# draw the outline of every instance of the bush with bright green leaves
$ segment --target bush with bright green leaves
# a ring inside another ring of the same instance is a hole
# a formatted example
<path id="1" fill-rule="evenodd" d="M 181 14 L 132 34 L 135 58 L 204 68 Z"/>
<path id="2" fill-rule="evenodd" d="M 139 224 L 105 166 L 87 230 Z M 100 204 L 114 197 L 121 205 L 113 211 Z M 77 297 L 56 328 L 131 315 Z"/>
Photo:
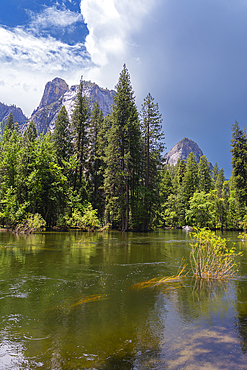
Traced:
<path id="1" fill-rule="evenodd" d="M 213 279 L 228 279 L 234 276 L 238 269 L 238 265 L 237 259 L 242 256 L 242 252 L 237 252 L 234 247 L 228 248 L 226 239 L 216 235 L 211 231 L 204 228 L 202 229 L 196 229 L 191 235 L 193 241 L 191 244 L 192 251 L 190 256 L 193 275 L 197 278 L 201 278 L 210 280 Z"/>
<path id="2" fill-rule="evenodd" d="M 37 213 L 33 214 L 29 213 L 26 218 L 25 221 L 17 226 L 16 231 L 22 231 L 27 233 L 31 233 L 39 231 L 43 231 L 45 230 L 46 222 L 39 213 Z"/>

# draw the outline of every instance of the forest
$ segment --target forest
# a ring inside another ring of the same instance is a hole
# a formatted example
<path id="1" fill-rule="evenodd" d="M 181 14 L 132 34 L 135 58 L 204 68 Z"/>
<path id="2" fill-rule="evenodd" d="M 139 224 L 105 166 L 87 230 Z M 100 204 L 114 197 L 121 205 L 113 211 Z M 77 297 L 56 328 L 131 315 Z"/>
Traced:
<path id="1" fill-rule="evenodd" d="M 83 230 L 100 230 L 111 228 L 123 231 L 147 231 L 159 227 L 182 227 L 186 225 L 216 229 L 247 229 L 247 139 L 245 131 L 240 129 L 238 122 L 233 125 L 231 146 L 232 158 L 232 177 L 227 182 L 223 171 L 216 163 L 212 171 L 204 155 L 198 164 L 192 152 L 185 161 L 180 159 L 174 167 L 165 164 L 163 155 L 165 135 L 162 131 L 162 118 L 157 104 L 150 93 L 144 100 L 140 112 L 138 112 L 128 70 L 124 64 L 117 83 L 112 113 L 104 118 L 98 103 L 90 110 L 90 100 L 83 94 L 83 81 L 79 84 L 73 112 L 71 120 L 64 106 L 57 117 L 54 132 L 38 136 L 33 121 L 23 133 L 14 121 L 11 112 L 4 128 L 0 146 L 0 224 L 4 227 L 18 231 L 26 231 L 79 228 Z"/>

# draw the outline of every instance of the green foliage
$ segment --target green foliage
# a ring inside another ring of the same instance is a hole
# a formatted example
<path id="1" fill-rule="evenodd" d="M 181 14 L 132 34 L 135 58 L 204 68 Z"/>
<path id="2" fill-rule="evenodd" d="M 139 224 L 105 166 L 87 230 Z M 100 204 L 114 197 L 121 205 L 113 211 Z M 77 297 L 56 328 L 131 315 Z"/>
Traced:
<path id="1" fill-rule="evenodd" d="M 92 205 L 89 203 L 84 209 L 82 213 L 80 210 L 76 209 L 73 211 L 72 216 L 69 222 L 72 227 L 74 227 L 82 229 L 86 231 L 92 231 L 100 227 L 100 223 L 98 218 L 97 215 L 97 210 L 93 210 Z"/>
<path id="2" fill-rule="evenodd" d="M 81 79 L 77 93 L 76 99 L 73 112 L 71 126 L 73 138 L 74 150 L 78 161 L 78 165 L 75 172 L 74 179 L 74 189 L 82 190 L 83 177 L 83 173 L 87 172 L 88 147 L 89 143 L 88 138 L 87 128 L 89 124 L 90 113 L 89 106 L 89 101 L 83 92 L 83 82 Z"/>
<path id="3" fill-rule="evenodd" d="M 19 131 L 10 114 L 0 142 L 0 219 L 3 225 L 13 228 L 21 224 L 31 215 L 40 214 L 45 221 L 47 229 L 55 227 L 78 227 L 85 229 L 108 225 L 123 231 L 131 229 L 146 231 L 158 226 L 181 227 L 187 224 L 198 227 L 246 229 L 247 201 L 247 140 L 245 131 L 241 130 L 237 122 L 233 125 L 232 142 L 231 146 L 233 171 L 230 181 L 226 181 L 223 169 L 219 169 L 217 162 L 211 172 L 206 156 L 202 156 L 198 165 L 192 151 L 186 161 L 180 158 L 175 166 L 163 166 L 162 153 L 164 146 L 164 135 L 162 131 L 162 120 L 158 105 L 150 93 L 144 99 L 139 116 L 128 70 L 124 64 L 118 80 L 112 113 L 104 118 L 98 102 L 93 107 L 84 93 L 82 80 L 78 88 L 73 114 L 70 122 L 65 107 L 61 109 L 56 121 L 54 133 L 41 134 L 38 138 L 35 125 L 32 121 L 23 133 Z"/>
<path id="4" fill-rule="evenodd" d="M 125 65 L 120 75 L 118 83 L 116 87 L 116 93 L 114 97 L 114 103 L 111 116 L 108 118 L 110 123 L 107 135 L 107 146 L 105 150 L 105 159 L 104 188 L 106 199 L 106 221 L 112 223 L 112 225 L 124 231 L 128 230 L 130 222 L 130 214 L 135 221 L 137 217 L 136 211 L 138 208 L 139 192 L 140 188 L 139 180 L 141 168 L 141 141 L 137 110 L 135 102 L 134 93 L 131 85 L 129 73 Z"/>
<path id="5" fill-rule="evenodd" d="M 147 231 L 153 222 L 154 222 L 157 211 L 160 205 L 159 193 L 159 189 L 161 181 L 160 171 L 158 170 L 162 165 L 161 155 L 164 148 L 164 135 L 162 131 L 162 119 L 159 110 L 158 103 L 154 103 L 154 99 L 149 92 L 145 99 L 141 109 L 140 120 L 141 135 L 142 135 L 144 173 L 143 174 L 145 177 L 143 189 L 144 192 L 143 197 L 143 210 L 142 231 Z"/>
<path id="6" fill-rule="evenodd" d="M 17 226 L 16 230 L 28 233 L 39 232 L 37 231 L 42 231 L 44 230 L 46 225 L 46 221 L 43 219 L 41 215 L 37 213 L 33 214 L 28 213 L 23 223 L 17 225 Z"/>
<path id="7" fill-rule="evenodd" d="M 203 191 L 201 192 L 195 192 L 189 202 L 189 208 L 186 212 L 186 219 L 190 225 L 201 227 L 205 226 L 209 227 L 213 227 L 214 225 L 214 210 L 215 212 L 214 204 L 211 197 L 211 194 L 210 194 Z"/>
<path id="8" fill-rule="evenodd" d="M 243 254 L 240 252 L 236 252 L 235 248 L 227 248 L 227 240 L 223 238 L 216 236 L 212 231 L 204 229 L 196 229 L 196 231 L 192 233 L 192 237 L 194 241 L 191 245 L 191 265 L 193 273 L 196 278 L 209 279 L 227 279 L 233 277 L 238 267 L 238 263 L 235 260 Z"/>
<path id="9" fill-rule="evenodd" d="M 11 111 L 8 116 L 5 126 L 5 129 L 11 131 L 9 132 L 13 132 L 15 128 L 14 120 L 12 111 Z"/>
<path id="10" fill-rule="evenodd" d="M 245 213 L 245 208 L 247 205 L 247 140 L 245 131 L 241 130 L 237 121 L 236 121 L 232 128 L 233 133 L 232 134 L 231 147 L 232 157 L 232 168 L 233 166 L 232 175 L 232 185 L 235 191 L 235 196 L 239 203 L 240 207 L 239 210 L 242 217 Z"/>
<path id="11" fill-rule="evenodd" d="M 203 155 L 200 159 L 200 161 L 198 167 L 199 188 L 200 191 L 203 191 L 207 193 L 212 189 L 212 183 L 211 172 L 207 158 Z"/>
<path id="12" fill-rule="evenodd" d="M 57 117 L 57 119 L 55 123 L 55 127 L 53 137 L 55 149 L 59 165 L 62 166 L 63 161 L 68 161 L 73 151 L 72 146 L 72 137 L 71 139 L 69 120 L 68 114 L 65 107 L 63 106 L 60 111 Z"/>

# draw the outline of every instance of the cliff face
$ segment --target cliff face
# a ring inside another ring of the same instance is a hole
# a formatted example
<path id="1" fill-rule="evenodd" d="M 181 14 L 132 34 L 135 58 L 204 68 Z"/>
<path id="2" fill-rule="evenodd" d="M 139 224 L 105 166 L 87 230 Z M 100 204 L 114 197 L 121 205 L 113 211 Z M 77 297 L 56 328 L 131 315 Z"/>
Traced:
<path id="1" fill-rule="evenodd" d="M 197 162 L 198 164 L 202 155 L 203 157 L 203 153 L 202 151 L 199 147 L 194 141 L 187 138 L 184 138 L 184 139 L 180 141 L 176 144 L 173 147 L 166 155 L 165 153 L 165 159 L 167 164 L 174 165 L 177 163 L 178 159 L 181 159 L 186 160 L 189 154 L 192 152 L 194 153 Z M 212 169 L 212 165 L 210 162 L 210 166 Z"/>
<path id="2" fill-rule="evenodd" d="M 45 87 L 44 93 L 38 108 L 33 112 L 28 122 L 23 127 L 24 131 L 30 121 L 33 121 L 36 126 L 38 134 L 49 131 L 53 132 L 58 114 L 64 104 L 70 118 L 72 117 L 74 104 L 76 97 L 78 85 L 74 85 L 69 88 L 65 81 L 56 77 L 53 81 L 47 83 Z M 93 108 L 94 103 L 98 100 L 99 104 L 104 116 L 105 116 L 111 112 L 111 106 L 113 103 L 113 98 L 115 91 L 101 88 L 96 84 L 89 81 L 83 81 L 83 92 L 90 100 L 90 107 Z"/>
<path id="3" fill-rule="evenodd" d="M 0 103 L 0 120 L 2 128 L 3 128 L 5 124 L 9 114 L 11 111 L 13 114 L 14 122 L 18 122 L 20 125 L 27 121 L 28 119 L 23 113 L 21 109 L 13 105 L 11 105 L 9 106 L 2 103 Z"/>
<path id="4" fill-rule="evenodd" d="M 51 81 L 50 81 L 46 84 L 44 92 L 40 103 L 38 109 L 40 109 L 51 104 L 61 97 L 65 92 L 69 90 L 69 86 L 67 84 L 63 79 L 59 78 L 56 78 Z"/>

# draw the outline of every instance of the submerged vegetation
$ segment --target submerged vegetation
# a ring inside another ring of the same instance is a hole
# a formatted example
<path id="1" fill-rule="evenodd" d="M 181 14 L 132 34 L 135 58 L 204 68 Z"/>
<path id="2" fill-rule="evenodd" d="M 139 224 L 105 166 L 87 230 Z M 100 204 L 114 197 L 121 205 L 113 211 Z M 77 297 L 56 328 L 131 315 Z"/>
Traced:
<path id="1" fill-rule="evenodd" d="M 242 256 L 243 252 L 237 252 L 233 245 L 230 249 L 227 246 L 227 239 L 215 235 L 215 233 L 207 229 L 203 228 L 204 229 L 198 229 L 191 234 L 192 241 L 191 245 L 190 259 L 192 275 L 196 280 L 209 280 L 207 281 L 219 280 L 223 281 L 233 278 L 238 270 L 239 264 L 237 259 Z M 188 276 L 190 270 L 187 269 L 187 264 L 182 261 L 181 264 L 176 275 L 156 278 L 135 284 L 131 289 L 140 289 L 152 287 L 158 287 L 166 285 L 173 285 L 179 282 L 181 283 L 184 278 Z"/>

